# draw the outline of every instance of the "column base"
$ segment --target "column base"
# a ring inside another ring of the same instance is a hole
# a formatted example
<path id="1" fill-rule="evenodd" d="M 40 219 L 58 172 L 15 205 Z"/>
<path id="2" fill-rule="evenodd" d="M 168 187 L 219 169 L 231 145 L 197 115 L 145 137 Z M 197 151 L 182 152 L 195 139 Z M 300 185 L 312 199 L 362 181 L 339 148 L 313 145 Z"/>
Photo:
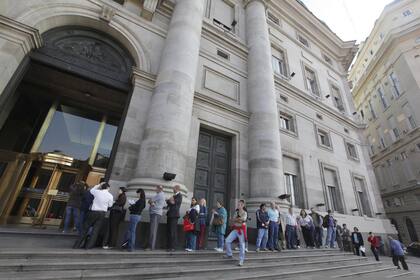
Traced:
<path id="1" fill-rule="evenodd" d="M 282 200 L 277 198 L 273 199 L 272 197 L 259 197 L 255 198 L 250 198 L 246 200 L 246 205 L 247 209 L 258 209 L 261 203 L 265 203 L 268 208 L 273 200 L 277 205 L 279 205 L 281 209 L 287 209 L 289 208 L 291 204 L 286 200 Z"/>

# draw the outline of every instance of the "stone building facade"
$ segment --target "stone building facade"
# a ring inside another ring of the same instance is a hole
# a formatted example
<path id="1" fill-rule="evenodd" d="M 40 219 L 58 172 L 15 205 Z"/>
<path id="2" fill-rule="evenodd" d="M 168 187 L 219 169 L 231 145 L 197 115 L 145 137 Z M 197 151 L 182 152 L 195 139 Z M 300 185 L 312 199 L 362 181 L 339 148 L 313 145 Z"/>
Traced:
<path id="1" fill-rule="evenodd" d="M 420 171 L 420 117 L 417 111 L 420 105 L 420 99 L 418 95 L 420 83 L 419 78 L 420 70 L 418 61 L 420 56 L 419 48 L 420 44 L 420 3 L 416 1 L 394 1 L 386 7 L 378 19 L 370 35 L 362 45 L 350 73 L 349 78 L 353 86 L 352 92 L 355 104 L 360 117 L 367 125 L 364 134 L 368 142 L 370 155 L 387 215 L 399 231 L 401 239 L 407 244 L 417 240 L 420 233 L 420 194 L 419 189 Z"/>
<path id="2" fill-rule="evenodd" d="M 382 215 L 384 211 L 366 146 L 363 142 L 361 133 L 364 127 L 353 114 L 355 110 L 346 78 L 346 71 L 357 49 L 354 41 L 344 42 L 316 17 L 299 1 L 221 0 L 134 1 L 86 0 L 60 1 L 29 1 L 3 1 L 0 5 L 0 59 L 2 67 L 0 74 L 1 105 L 8 109 L 0 118 L 3 127 L 10 121 L 11 108 L 16 105 L 15 93 L 28 91 L 43 79 L 41 73 L 50 80 L 39 88 L 52 87 L 51 94 L 60 95 L 60 100 L 43 113 L 46 118 L 33 145 L 18 152 L 61 152 L 67 148 L 54 149 L 55 141 L 45 141 L 58 111 L 64 113 L 64 123 L 68 122 L 68 114 L 75 114 L 74 108 L 105 112 L 97 134 L 89 137 L 85 135 L 70 139 L 81 145 L 93 140 L 90 155 L 77 159 L 85 159 L 94 165 L 87 178 L 88 182 L 99 180 L 101 171 L 114 187 L 128 185 L 131 194 L 142 186 L 150 196 L 156 183 L 164 186 L 165 195 L 169 196 L 173 185 L 180 184 L 184 195 L 184 210 L 193 196 L 206 198 L 211 208 L 217 199 L 223 201 L 231 214 L 238 199 L 245 199 L 251 212 L 262 202 L 278 201 L 284 210 L 292 204 L 295 209 L 317 207 L 322 212 L 332 208 L 339 222 L 358 227 L 364 232 L 373 231 L 383 235 L 395 232 L 388 220 Z M 114 114 L 115 140 L 108 145 L 108 164 L 106 170 L 94 167 L 103 143 L 97 140 L 107 136 L 108 110 Z M 177 174 L 173 182 L 161 179 L 164 171 Z M 59 68 L 59 73 L 50 74 L 45 67 Z M 283 201 L 277 197 L 288 193 L 292 197 Z M 80 98 L 74 101 L 71 95 L 82 92 Z M 75 160 L 78 154 L 71 149 L 67 150 Z M 67 110 L 60 102 L 71 105 L 74 110 Z M 18 197 L 18 193 L 11 191 L 9 196 Z M 255 227 L 255 220 L 251 219 L 250 228 Z M 32 66 L 34 62 L 42 64 L 39 68 Z"/>

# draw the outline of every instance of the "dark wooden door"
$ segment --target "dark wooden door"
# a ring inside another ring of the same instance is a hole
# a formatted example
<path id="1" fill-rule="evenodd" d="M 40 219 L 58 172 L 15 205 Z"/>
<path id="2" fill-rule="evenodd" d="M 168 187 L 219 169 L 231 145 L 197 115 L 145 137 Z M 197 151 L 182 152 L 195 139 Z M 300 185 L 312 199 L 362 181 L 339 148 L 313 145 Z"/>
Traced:
<path id="1" fill-rule="evenodd" d="M 212 132 L 204 130 L 200 131 L 197 155 L 194 190 L 194 196 L 198 199 L 205 198 L 209 209 L 215 208 L 216 201 L 218 200 L 222 201 L 226 208 L 228 207 L 227 202 L 229 201 L 230 169 L 230 156 L 231 138 Z"/>

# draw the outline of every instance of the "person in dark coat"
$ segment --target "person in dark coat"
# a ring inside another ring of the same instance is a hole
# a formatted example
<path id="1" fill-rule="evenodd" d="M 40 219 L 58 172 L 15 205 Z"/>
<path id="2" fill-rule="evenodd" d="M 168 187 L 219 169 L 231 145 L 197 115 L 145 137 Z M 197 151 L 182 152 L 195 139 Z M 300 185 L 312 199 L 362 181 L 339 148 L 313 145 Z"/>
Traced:
<path id="1" fill-rule="evenodd" d="M 119 194 L 117 199 L 112 206 L 110 211 L 109 218 L 109 224 L 108 231 L 104 239 L 103 246 L 104 249 L 109 249 L 115 247 L 118 235 L 119 226 L 125 215 L 124 207 L 127 200 L 126 193 L 126 187 L 119 187 Z"/>
<path id="2" fill-rule="evenodd" d="M 360 252 L 362 255 L 363 256 L 365 256 L 365 252 L 362 251 L 364 250 L 360 250 L 360 247 L 364 247 L 364 243 L 363 238 L 357 227 L 354 227 L 354 233 L 353 231 L 351 235 L 353 246 L 354 246 L 355 254 L 356 255 L 360 256 Z"/>
<path id="3" fill-rule="evenodd" d="M 73 215 L 74 228 L 80 235 L 81 231 L 80 220 L 79 221 L 80 215 L 80 210 L 82 202 L 82 199 L 85 188 L 85 184 L 82 180 L 70 186 L 69 198 L 65 209 L 66 213 L 65 215 L 63 233 L 67 233 L 70 221 Z"/>
<path id="4" fill-rule="evenodd" d="M 180 191 L 180 185 L 175 185 L 173 189 L 174 195 L 166 201 L 168 209 L 167 212 L 167 247 L 168 251 L 175 251 L 177 244 L 178 239 L 177 236 L 177 228 L 178 222 L 180 215 L 180 207 L 182 203 L 182 195 Z"/>
<path id="5" fill-rule="evenodd" d="M 130 220 L 129 227 L 125 235 L 126 236 L 126 240 L 123 245 L 123 247 L 126 247 L 128 251 L 132 252 L 135 248 L 136 240 L 136 231 L 138 223 L 141 221 L 141 216 L 142 212 L 145 207 L 146 203 L 146 199 L 144 190 L 143 189 L 139 189 L 135 192 L 139 195 L 139 199 L 133 204 L 129 206 L 130 216 Z"/>
<path id="6" fill-rule="evenodd" d="M 88 186 L 86 183 L 84 186 L 85 189 L 84 192 L 82 196 L 80 211 L 80 215 L 79 220 L 80 220 L 79 225 L 80 223 L 80 228 L 83 229 L 83 227 L 85 220 L 86 217 L 91 208 L 92 202 L 93 204 L 94 197 L 90 191 Z"/>

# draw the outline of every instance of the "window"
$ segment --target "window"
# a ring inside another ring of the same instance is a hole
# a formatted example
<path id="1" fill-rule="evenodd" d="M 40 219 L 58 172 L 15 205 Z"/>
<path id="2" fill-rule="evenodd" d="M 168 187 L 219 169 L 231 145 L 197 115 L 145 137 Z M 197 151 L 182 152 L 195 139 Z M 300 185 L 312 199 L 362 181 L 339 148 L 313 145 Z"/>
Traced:
<path id="1" fill-rule="evenodd" d="M 332 61 L 330 57 L 324 54 L 323 57 L 325 61 L 326 62 L 331 65 L 332 65 Z"/>
<path id="2" fill-rule="evenodd" d="M 354 144 L 346 142 L 346 147 L 347 153 L 349 157 L 349 158 L 354 159 L 358 159 L 358 155 L 356 147 Z"/>
<path id="3" fill-rule="evenodd" d="M 404 150 L 402 153 L 401 151 L 401 159 L 404 160 L 408 158 L 407 154 Z"/>
<path id="4" fill-rule="evenodd" d="M 267 12 L 267 18 L 272 22 L 278 25 L 280 24 L 280 22 L 279 18 L 278 18 L 271 13 L 269 12 Z"/>
<path id="5" fill-rule="evenodd" d="M 291 132 L 296 133 L 295 125 L 295 121 L 294 117 L 286 113 L 282 112 L 280 112 L 280 128 Z"/>
<path id="6" fill-rule="evenodd" d="M 377 134 L 381 145 L 381 148 L 386 148 L 386 144 L 382 130 L 382 129 L 379 125 L 376 130 L 377 130 Z"/>
<path id="7" fill-rule="evenodd" d="M 344 112 L 345 110 L 343 101 L 341 95 L 340 90 L 335 86 L 331 86 L 332 95 L 334 104 L 337 109 L 341 112 Z"/>
<path id="8" fill-rule="evenodd" d="M 371 156 L 375 153 L 374 148 L 372 141 L 372 136 L 368 135 L 370 136 L 367 136 L 368 143 L 369 147 L 369 152 Z"/>
<path id="9" fill-rule="evenodd" d="M 379 87 L 377 90 L 378 96 L 380 97 L 381 101 L 382 104 L 384 109 L 387 109 L 389 105 L 384 94 L 382 89 Z"/>
<path id="10" fill-rule="evenodd" d="M 386 162 L 387 162 L 387 166 L 390 167 L 392 166 L 392 160 L 391 159 L 387 159 Z"/>
<path id="11" fill-rule="evenodd" d="M 406 10 L 403 12 L 403 16 L 406 17 L 411 15 L 413 13 L 409 10 L 410 9 Z"/>
<path id="12" fill-rule="evenodd" d="M 389 79 L 391 84 L 391 88 L 392 92 L 395 97 L 399 97 L 400 96 L 402 91 L 401 92 L 400 82 L 395 73 L 393 72 L 389 75 Z"/>
<path id="13" fill-rule="evenodd" d="M 402 109 L 406 118 L 407 124 L 410 129 L 413 129 L 417 127 L 416 122 L 411 109 L 410 105 L 407 103 L 405 103 L 402 107 Z"/>
<path id="14" fill-rule="evenodd" d="M 231 5 L 231 4 L 226 1 L 222 0 L 216 0 L 212 1 L 212 11 L 214 11 L 213 19 L 213 23 L 218 26 L 228 31 L 233 31 L 234 26 L 231 24 L 234 22 L 235 18 L 235 11 L 234 6 Z"/>
<path id="15" fill-rule="evenodd" d="M 219 50 L 217 50 L 217 55 L 227 60 L 229 60 L 229 54 L 223 51 Z"/>
<path id="16" fill-rule="evenodd" d="M 396 124 L 396 121 L 394 116 L 391 116 L 388 120 L 389 125 L 391 128 L 392 132 L 391 136 L 393 139 L 393 141 L 396 141 L 400 136 L 400 132 Z"/>
<path id="17" fill-rule="evenodd" d="M 324 146 L 329 148 L 333 147 L 331 145 L 330 137 L 328 132 L 322 129 L 319 129 L 318 127 L 317 131 L 318 137 L 318 141 L 321 146 Z"/>
<path id="18" fill-rule="evenodd" d="M 285 76 L 287 76 L 287 69 L 286 64 L 285 55 L 283 51 L 276 49 L 271 50 L 273 51 L 272 62 L 273 71 L 278 74 Z"/>
<path id="19" fill-rule="evenodd" d="M 305 46 L 309 48 L 309 42 L 306 38 L 299 34 L 298 37 L 298 41 L 301 43 Z"/>
<path id="20" fill-rule="evenodd" d="M 369 204 L 369 200 L 364 179 L 356 177 L 354 179 L 355 188 L 357 196 L 359 207 L 359 211 L 360 215 L 372 216 L 372 214 L 371 209 Z"/>
<path id="21" fill-rule="evenodd" d="M 286 193 L 291 195 L 290 199 L 291 205 L 301 208 L 305 208 L 303 196 L 303 189 L 301 185 L 300 174 L 301 174 L 300 167 L 300 163 L 299 159 L 294 158 L 287 156 L 283 156 L 283 169 L 285 181 Z"/>
<path id="22" fill-rule="evenodd" d="M 327 194 L 329 205 L 328 205 L 330 210 L 342 213 L 343 213 L 343 207 L 339 190 L 339 187 L 337 173 L 334 169 L 324 168 L 324 179 L 326 187 Z"/>
<path id="23" fill-rule="evenodd" d="M 319 89 L 316 77 L 315 72 L 305 66 L 304 70 L 305 70 L 306 85 L 308 90 L 313 94 L 317 96 L 320 96 Z"/>
<path id="24" fill-rule="evenodd" d="M 372 119 L 376 119 L 376 114 L 373 108 L 373 106 L 371 100 L 369 100 L 368 103 L 369 108 L 372 118 Z"/>

